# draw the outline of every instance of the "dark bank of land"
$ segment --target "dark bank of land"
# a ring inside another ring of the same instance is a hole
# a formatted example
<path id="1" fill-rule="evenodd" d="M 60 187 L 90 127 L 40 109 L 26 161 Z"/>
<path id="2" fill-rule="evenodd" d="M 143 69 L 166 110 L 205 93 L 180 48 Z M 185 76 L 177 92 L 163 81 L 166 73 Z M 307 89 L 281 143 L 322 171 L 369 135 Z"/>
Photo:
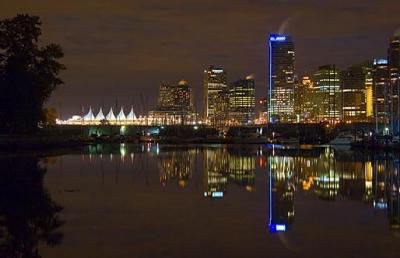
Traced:
<path id="1" fill-rule="evenodd" d="M 237 144 L 262 144 L 266 143 L 281 144 L 327 144 L 339 134 L 345 131 L 351 133 L 357 139 L 357 143 L 352 147 L 363 148 L 375 148 L 377 144 L 372 144 L 370 137 L 374 132 L 374 124 L 370 123 L 364 123 L 360 124 L 343 124 L 332 127 L 327 124 L 280 124 L 260 125 L 237 127 L 223 127 L 217 128 L 204 125 L 179 125 L 157 126 L 129 125 L 60 125 L 50 126 L 40 129 L 36 134 L 28 135 L 4 135 L 0 136 L 0 147 L 2 152 L 7 152 L 15 150 L 29 150 L 73 148 L 78 148 L 82 146 L 101 143 L 119 143 L 124 142 L 129 143 L 152 142 L 175 144 L 206 143 Z"/>

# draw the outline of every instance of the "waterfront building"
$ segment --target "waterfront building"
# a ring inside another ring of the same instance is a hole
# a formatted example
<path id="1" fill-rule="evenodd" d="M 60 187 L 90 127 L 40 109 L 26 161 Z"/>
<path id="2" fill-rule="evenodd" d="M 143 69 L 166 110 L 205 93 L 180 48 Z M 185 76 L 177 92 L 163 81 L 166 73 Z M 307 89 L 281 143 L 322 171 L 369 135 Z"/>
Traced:
<path id="1" fill-rule="evenodd" d="M 213 125 L 217 126 L 221 126 L 226 125 L 229 123 L 229 113 L 230 109 L 229 98 L 230 94 L 228 89 L 224 90 L 221 91 L 217 93 L 217 97 L 215 100 L 215 109 L 214 120 Z"/>
<path id="2" fill-rule="evenodd" d="M 365 82 L 365 93 L 366 111 L 366 115 L 367 121 L 372 121 L 373 117 L 373 73 L 372 68 L 373 70 L 371 63 L 368 64 L 370 65 L 364 66 Z"/>
<path id="3" fill-rule="evenodd" d="M 227 83 L 227 74 L 225 70 L 219 67 L 211 66 L 209 68 L 204 70 L 203 93 L 203 105 L 204 111 L 203 115 L 205 120 L 211 124 L 214 124 L 218 122 L 217 118 L 223 114 L 217 112 L 222 110 L 217 110 L 217 106 L 219 105 L 224 101 L 220 99 L 225 95 L 220 92 L 227 92 L 228 88 Z"/>
<path id="4" fill-rule="evenodd" d="M 372 80 L 370 64 L 366 63 L 366 64 L 355 65 L 348 68 L 342 72 L 342 79 L 341 77 L 342 85 L 342 107 L 343 121 L 348 122 L 363 122 L 367 121 L 367 117 L 371 118 L 372 114 L 371 110 L 371 106 Z"/>
<path id="5" fill-rule="evenodd" d="M 388 64 L 390 95 L 389 107 L 390 121 L 390 132 L 399 135 L 400 123 L 400 107 L 399 103 L 400 91 L 400 36 L 396 36 L 392 38 L 391 36 L 388 51 Z"/>
<path id="6" fill-rule="evenodd" d="M 243 125 L 247 124 L 251 124 L 254 122 L 255 114 L 255 84 L 254 80 L 250 75 L 244 79 L 239 80 L 230 84 L 229 93 L 230 120 L 234 123 Z"/>
<path id="7" fill-rule="evenodd" d="M 339 71 L 338 71 L 335 65 L 326 65 L 318 68 L 314 75 L 315 89 L 316 96 L 315 99 L 316 102 L 320 108 L 317 117 L 318 121 L 327 121 L 331 123 L 336 123 L 340 121 L 342 117 L 341 110 L 341 102 L 340 79 Z"/>
<path id="8" fill-rule="evenodd" d="M 315 97 L 315 89 L 312 81 L 309 76 L 303 76 L 301 82 L 296 83 L 295 92 L 295 111 L 297 119 L 297 122 L 314 122 L 316 116 L 315 114 L 319 107 L 314 101 Z"/>
<path id="9" fill-rule="evenodd" d="M 191 111 L 193 107 L 192 106 L 192 92 L 191 88 L 185 80 L 181 80 L 177 85 L 170 85 L 164 84 L 160 86 L 157 110 L 164 111 L 162 110 L 169 111 Z"/>
<path id="10" fill-rule="evenodd" d="M 267 124 L 268 120 L 268 99 L 265 97 L 258 101 L 259 108 L 259 112 L 258 116 L 255 121 L 256 124 Z"/>
<path id="11" fill-rule="evenodd" d="M 375 119 L 376 129 L 376 133 L 383 129 L 378 129 L 378 124 L 383 124 L 385 128 L 388 126 L 389 118 L 388 114 L 389 110 L 389 91 L 388 68 L 388 63 L 387 59 L 374 59 L 373 64 L 372 72 L 373 92 L 373 115 Z"/>
<path id="12" fill-rule="evenodd" d="M 189 84 L 185 80 L 181 80 L 177 85 L 172 85 L 164 84 L 160 86 L 158 102 L 156 110 L 149 112 L 149 115 L 156 124 L 186 124 L 194 122 L 196 120 L 196 116 L 193 111 L 192 98 L 192 90 Z"/>
<path id="13" fill-rule="evenodd" d="M 269 38 L 269 77 L 268 106 L 269 118 L 270 122 L 291 122 L 295 121 L 294 104 L 294 94 L 295 54 L 293 40 L 288 36 L 272 34 Z"/>

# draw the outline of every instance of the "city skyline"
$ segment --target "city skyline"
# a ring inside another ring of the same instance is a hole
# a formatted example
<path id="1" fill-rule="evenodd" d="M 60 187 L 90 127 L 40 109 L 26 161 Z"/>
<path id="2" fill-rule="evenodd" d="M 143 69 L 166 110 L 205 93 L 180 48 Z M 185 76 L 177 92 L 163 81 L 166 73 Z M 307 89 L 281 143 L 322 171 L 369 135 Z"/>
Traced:
<path id="1" fill-rule="evenodd" d="M 15 0 L 0 7 L 0 257 L 222 257 L 371 257 L 394 258 L 400 251 L 400 125 L 400 0 L 163 0 L 57 0 Z"/>
<path id="2" fill-rule="evenodd" d="M 400 8 L 394 1 L 327 1 L 322 4 L 311 1 L 256 1 L 249 3 L 242 1 L 227 2 L 189 1 L 185 4 L 174 1 L 167 3 L 152 1 L 141 4 L 124 1 L 109 3 L 101 1 L 87 1 L 83 3 L 60 1 L 56 3 L 48 1 L 39 1 L 34 4 L 23 1 L 15 1 L 0 8 L 0 16 L 9 18 L 17 13 L 30 13 L 42 16 L 44 29 L 44 43 L 49 41 L 59 43 L 64 47 L 66 56 L 63 60 L 68 69 L 61 75 L 67 84 L 62 86 L 50 100 L 49 105 L 61 109 L 62 116 L 66 117 L 79 112 L 82 104 L 100 106 L 102 102 L 114 103 L 116 98 L 125 106 L 131 105 L 132 97 L 141 92 L 149 98 L 149 111 L 156 103 L 157 89 L 163 81 L 171 82 L 184 78 L 192 85 L 196 98 L 193 104 L 201 105 L 202 70 L 212 64 L 223 66 L 229 72 L 230 81 L 255 73 L 257 99 L 266 95 L 263 91 L 267 86 L 267 57 L 265 53 L 265 45 L 268 34 L 277 32 L 281 29 L 295 38 L 297 59 L 296 66 L 299 76 L 306 72 L 310 74 L 317 67 L 326 63 L 334 63 L 339 68 L 345 68 L 352 64 L 375 58 L 386 56 L 388 38 L 400 28 L 396 14 Z M 140 103 L 138 97 L 135 104 Z"/>

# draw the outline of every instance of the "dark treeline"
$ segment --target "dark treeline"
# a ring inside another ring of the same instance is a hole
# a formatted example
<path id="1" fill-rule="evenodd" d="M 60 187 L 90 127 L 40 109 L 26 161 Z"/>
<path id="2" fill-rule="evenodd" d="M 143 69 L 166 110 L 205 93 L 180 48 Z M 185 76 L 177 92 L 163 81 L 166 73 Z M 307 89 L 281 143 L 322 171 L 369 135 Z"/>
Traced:
<path id="1" fill-rule="evenodd" d="M 41 22 L 39 17 L 27 15 L 18 15 L 13 18 L 0 20 L 0 128 L 0 133 L 5 134 L 30 134 L 36 132 L 40 123 L 46 123 L 45 119 L 49 117 L 48 110 L 43 110 L 43 105 L 49 98 L 51 94 L 57 87 L 63 83 L 59 76 L 59 72 L 66 68 L 56 60 L 63 58 L 63 52 L 61 47 L 56 44 L 51 44 L 44 46 L 38 45 L 41 34 Z"/>

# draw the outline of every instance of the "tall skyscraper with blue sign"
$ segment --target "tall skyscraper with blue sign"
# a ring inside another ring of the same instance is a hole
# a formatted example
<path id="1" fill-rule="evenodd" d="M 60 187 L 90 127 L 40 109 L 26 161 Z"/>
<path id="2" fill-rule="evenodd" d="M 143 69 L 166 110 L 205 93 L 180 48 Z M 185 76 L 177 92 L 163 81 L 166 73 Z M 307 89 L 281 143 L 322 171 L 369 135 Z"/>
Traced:
<path id="1" fill-rule="evenodd" d="M 290 37 L 282 35 L 271 34 L 269 38 L 269 80 L 268 103 L 268 108 L 269 122 L 295 122 L 294 103 L 294 88 L 295 66 L 295 54 L 293 41 Z"/>

